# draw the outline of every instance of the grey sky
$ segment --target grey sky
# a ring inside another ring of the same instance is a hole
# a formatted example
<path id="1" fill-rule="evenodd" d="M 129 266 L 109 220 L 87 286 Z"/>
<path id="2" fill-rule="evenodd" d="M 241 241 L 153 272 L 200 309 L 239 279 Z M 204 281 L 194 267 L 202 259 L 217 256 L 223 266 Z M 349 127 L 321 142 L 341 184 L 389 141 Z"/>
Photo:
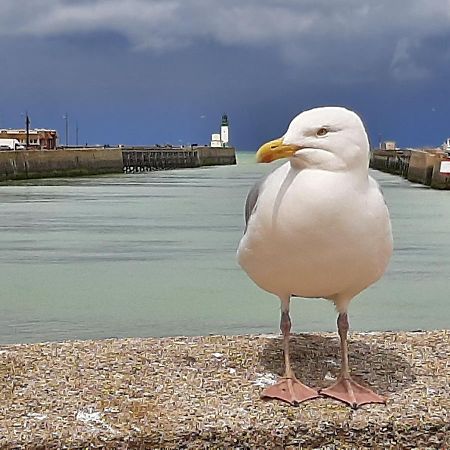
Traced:
<path id="1" fill-rule="evenodd" d="M 7 66 L 0 74 L 0 126 L 16 126 L 21 122 L 20 113 L 28 109 L 35 125 L 63 129 L 60 116 L 67 110 L 69 116 L 80 123 L 80 133 L 89 141 L 148 143 L 160 141 L 184 142 L 207 141 L 224 111 L 229 113 L 232 124 L 232 138 L 238 147 L 254 147 L 269 134 L 281 134 L 291 117 L 302 109 L 325 104 L 342 104 L 358 110 L 366 120 L 374 140 L 379 136 L 396 138 L 405 145 L 438 144 L 450 133 L 447 79 L 450 75 L 450 1 L 400 0 L 389 1 L 349 0 L 332 1 L 318 0 L 171 0 L 165 1 L 145 0 L 2 0 L 0 7 L 0 47 Z M 418 131 L 416 121 L 424 125 Z"/>

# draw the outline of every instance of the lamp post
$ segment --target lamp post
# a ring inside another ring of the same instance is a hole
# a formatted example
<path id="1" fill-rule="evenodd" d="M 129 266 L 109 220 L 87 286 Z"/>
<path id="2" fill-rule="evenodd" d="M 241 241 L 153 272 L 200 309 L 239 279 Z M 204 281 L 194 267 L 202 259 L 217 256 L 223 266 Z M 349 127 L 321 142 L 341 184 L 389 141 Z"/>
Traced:
<path id="1" fill-rule="evenodd" d="M 65 144 L 66 148 L 68 146 L 69 138 L 69 128 L 68 119 L 68 115 L 66 112 L 65 114 L 63 117 L 63 118 L 65 121 Z"/>
<path id="2" fill-rule="evenodd" d="M 27 110 L 26 113 L 26 117 L 25 121 L 26 129 L 26 150 L 30 149 L 29 148 L 29 134 L 30 124 L 30 120 Z"/>
<path id="3" fill-rule="evenodd" d="M 21 114 L 19 115 L 22 116 L 25 121 L 25 128 L 26 138 L 25 149 L 28 150 L 29 148 L 30 141 L 29 137 L 30 129 L 30 124 L 31 122 L 27 111 L 19 113 Z M 23 143 L 22 139 L 20 142 Z"/>

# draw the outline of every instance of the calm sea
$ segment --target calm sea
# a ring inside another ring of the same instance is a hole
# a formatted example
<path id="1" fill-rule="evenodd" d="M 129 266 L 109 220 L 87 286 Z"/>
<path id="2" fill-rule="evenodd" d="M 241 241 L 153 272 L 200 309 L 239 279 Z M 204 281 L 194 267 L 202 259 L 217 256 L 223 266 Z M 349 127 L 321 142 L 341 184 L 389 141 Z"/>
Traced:
<path id="1" fill-rule="evenodd" d="M 274 166 L 253 164 L 253 154 L 240 153 L 238 166 L 217 167 L 98 177 L 36 180 L 0 186 L 1 215 L 0 276 L 0 343 L 135 336 L 231 334 L 277 332 L 279 319 L 279 300 L 256 287 L 235 263 L 235 250 L 242 233 L 244 197 L 253 182 Z M 450 264 L 450 193 L 431 190 L 390 175 L 374 172 L 383 189 L 392 216 L 395 241 L 395 254 L 384 278 L 353 301 L 350 311 L 351 326 L 356 330 L 434 329 L 448 327 L 450 320 L 449 284 Z M 336 314 L 331 304 L 323 300 L 293 299 L 293 331 L 334 330 Z"/>

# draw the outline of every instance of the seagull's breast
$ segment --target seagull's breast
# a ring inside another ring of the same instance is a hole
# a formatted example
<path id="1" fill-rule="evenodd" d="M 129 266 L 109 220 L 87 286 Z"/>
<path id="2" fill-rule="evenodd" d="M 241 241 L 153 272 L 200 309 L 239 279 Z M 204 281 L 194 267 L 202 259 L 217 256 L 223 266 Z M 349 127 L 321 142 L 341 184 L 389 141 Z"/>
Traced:
<path id="1" fill-rule="evenodd" d="M 301 296 L 330 298 L 355 295 L 380 277 L 384 271 L 392 251 L 392 239 L 388 212 L 380 192 L 368 182 L 364 184 L 351 173 L 320 170 L 295 170 L 287 163 L 273 172 L 267 179 L 258 197 L 258 201 L 238 250 L 239 263 L 254 281 L 262 288 L 278 295 L 296 294 Z"/>

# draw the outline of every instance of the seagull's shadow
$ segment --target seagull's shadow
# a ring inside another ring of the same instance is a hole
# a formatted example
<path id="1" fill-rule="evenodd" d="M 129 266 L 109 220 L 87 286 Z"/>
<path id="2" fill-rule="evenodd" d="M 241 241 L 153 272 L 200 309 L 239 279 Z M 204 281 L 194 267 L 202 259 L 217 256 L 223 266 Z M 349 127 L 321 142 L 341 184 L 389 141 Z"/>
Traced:
<path id="1" fill-rule="evenodd" d="M 380 394 L 399 391 L 404 389 L 415 381 L 415 376 L 411 367 L 407 360 L 396 350 L 388 350 L 379 346 L 375 342 L 365 343 L 349 338 L 349 362 L 352 375 L 354 379 L 373 388 Z M 311 334 L 291 335 L 290 346 L 290 353 L 292 366 L 298 379 L 310 386 L 319 388 L 328 386 L 333 383 L 332 377 L 337 378 L 340 368 L 340 350 L 339 339 Z M 284 372 L 284 359 L 282 349 L 282 339 L 269 339 L 261 354 L 260 361 L 263 367 L 268 371 L 282 376 Z"/>

